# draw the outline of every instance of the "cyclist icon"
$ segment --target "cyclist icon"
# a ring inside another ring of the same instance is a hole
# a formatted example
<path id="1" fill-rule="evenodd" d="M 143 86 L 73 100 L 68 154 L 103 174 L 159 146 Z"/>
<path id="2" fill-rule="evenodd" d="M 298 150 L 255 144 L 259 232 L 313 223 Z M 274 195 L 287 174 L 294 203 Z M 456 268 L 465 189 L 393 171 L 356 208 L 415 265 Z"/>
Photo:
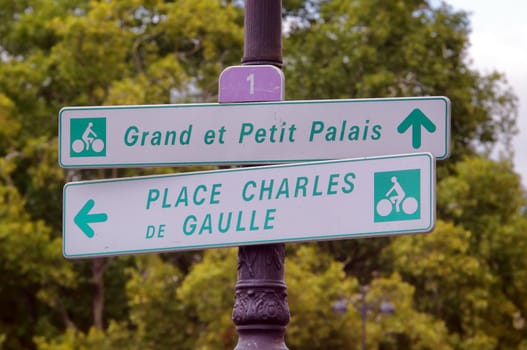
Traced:
<path id="1" fill-rule="evenodd" d="M 92 130 L 93 126 L 93 122 L 89 122 L 87 127 L 82 134 L 81 139 L 77 139 L 72 142 L 72 148 L 75 153 L 87 152 L 92 151 L 96 153 L 99 153 L 103 151 L 105 145 L 103 140 L 99 138 L 97 134 Z"/>
<path id="2" fill-rule="evenodd" d="M 405 192 L 399 183 L 396 176 L 392 176 L 390 180 L 392 182 L 393 186 L 386 192 L 385 196 L 386 198 L 381 199 L 376 205 L 376 210 L 379 215 L 384 217 L 390 215 L 395 208 L 395 213 L 400 213 L 401 207 L 404 214 L 410 215 L 416 212 L 418 208 L 418 202 L 416 198 L 412 197 L 407 197 Z"/>

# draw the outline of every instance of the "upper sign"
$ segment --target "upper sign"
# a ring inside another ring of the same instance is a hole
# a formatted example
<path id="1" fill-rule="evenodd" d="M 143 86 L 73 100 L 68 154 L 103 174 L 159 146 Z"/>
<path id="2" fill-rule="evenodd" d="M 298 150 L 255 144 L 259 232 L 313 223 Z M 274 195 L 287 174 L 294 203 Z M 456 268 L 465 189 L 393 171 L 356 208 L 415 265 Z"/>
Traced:
<path id="1" fill-rule="evenodd" d="M 226 68 L 221 74 L 219 80 L 219 92 L 218 99 L 220 103 L 234 102 L 267 101 L 274 101 L 283 100 L 284 94 L 284 76 L 281 70 L 274 66 L 270 65 L 248 65 L 246 66 L 234 66 Z"/>
<path id="2" fill-rule="evenodd" d="M 64 187 L 63 234 L 63 253 L 67 258 L 182 250 L 281 242 L 324 240 L 424 232 L 430 232 L 435 224 L 435 161 L 429 153 L 356 159 L 243 168 L 194 173 L 69 183 Z"/>
<path id="3" fill-rule="evenodd" d="M 257 103 L 160 105 L 99 107 L 70 107 L 62 109 L 59 116 L 59 162 L 62 167 L 69 168 L 212 164 L 261 164 L 360 157 L 421 152 L 429 152 L 439 159 L 445 159 L 449 156 L 450 133 L 450 101 L 445 97 L 423 97 L 415 98 L 298 101 L 264 102 Z"/>

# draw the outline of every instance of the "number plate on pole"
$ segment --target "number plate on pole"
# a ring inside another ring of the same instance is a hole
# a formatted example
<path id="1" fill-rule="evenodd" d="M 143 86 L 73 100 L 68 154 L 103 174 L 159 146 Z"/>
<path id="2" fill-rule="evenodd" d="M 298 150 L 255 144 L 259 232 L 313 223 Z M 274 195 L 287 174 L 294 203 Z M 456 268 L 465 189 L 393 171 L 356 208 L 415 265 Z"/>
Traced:
<path id="1" fill-rule="evenodd" d="M 283 100 L 284 94 L 284 76 L 281 70 L 274 66 L 270 65 L 258 65 L 253 66 L 234 66 L 226 68 L 219 77 L 219 95 L 218 99 L 220 103 L 237 102 L 254 102 Z"/>

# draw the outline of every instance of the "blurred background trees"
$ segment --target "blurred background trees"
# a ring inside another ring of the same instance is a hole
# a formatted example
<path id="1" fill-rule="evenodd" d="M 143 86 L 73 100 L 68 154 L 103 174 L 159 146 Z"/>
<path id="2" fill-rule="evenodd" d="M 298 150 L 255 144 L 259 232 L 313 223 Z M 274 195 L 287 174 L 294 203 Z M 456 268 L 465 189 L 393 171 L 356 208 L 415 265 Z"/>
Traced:
<path id="1" fill-rule="evenodd" d="M 63 170 L 57 164 L 57 115 L 61 107 L 79 105 L 155 104 L 217 101 L 217 79 L 224 67 L 239 64 L 243 51 L 243 1 L 147 0 L 94 1 L 82 0 L 0 0 L 0 277 L 0 349 L 233 349 L 237 335 L 231 318 L 236 272 L 236 249 L 221 249 L 199 252 L 66 261 L 61 257 L 62 185 L 71 180 L 193 170 L 184 168 L 160 169 Z M 365 321 L 368 349 L 527 349 L 527 223 L 525 194 L 518 175 L 513 172 L 511 140 L 516 131 L 517 99 L 500 72 L 483 74 L 471 68 L 468 55 L 470 23 L 467 13 L 427 0 L 284 0 L 284 68 L 288 99 L 308 99 L 445 95 L 452 100 L 452 158 L 438 163 L 438 224 L 433 234 L 287 245 L 286 276 L 291 314 L 286 343 L 292 349 L 359 349 Z M 395 310 L 391 315 L 380 312 L 379 304 L 389 301 Z M 360 313 L 361 302 L 369 308 L 364 318 Z M 337 313 L 335 302 L 346 306 Z M 360 299 L 366 285 L 368 293 Z"/>

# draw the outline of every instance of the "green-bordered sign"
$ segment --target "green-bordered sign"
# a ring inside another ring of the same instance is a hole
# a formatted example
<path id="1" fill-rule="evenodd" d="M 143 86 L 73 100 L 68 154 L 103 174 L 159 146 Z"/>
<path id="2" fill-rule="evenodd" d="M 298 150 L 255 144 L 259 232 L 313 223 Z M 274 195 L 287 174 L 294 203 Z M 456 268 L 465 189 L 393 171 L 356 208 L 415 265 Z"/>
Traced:
<path id="1" fill-rule="evenodd" d="M 430 153 L 302 163 L 156 176 L 69 183 L 64 187 L 63 252 L 66 258 L 197 249 L 278 242 L 326 240 L 425 232 L 431 231 L 435 223 L 435 159 Z"/>
<path id="2" fill-rule="evenodd" d="M 438 160 L 449 157 L 450 139 L 450 101 L 444 97 L 422 97 L 416 98 L 262 102 L 261 103 L 160 105 L 100 107 L 70 107 L 62 109 L 59 116 L 59 164 L 66 168 L 150 166 L 164 165 L 223 164 L 262 164 L 374 156 L 420 152 L 431 152 Z"/>

